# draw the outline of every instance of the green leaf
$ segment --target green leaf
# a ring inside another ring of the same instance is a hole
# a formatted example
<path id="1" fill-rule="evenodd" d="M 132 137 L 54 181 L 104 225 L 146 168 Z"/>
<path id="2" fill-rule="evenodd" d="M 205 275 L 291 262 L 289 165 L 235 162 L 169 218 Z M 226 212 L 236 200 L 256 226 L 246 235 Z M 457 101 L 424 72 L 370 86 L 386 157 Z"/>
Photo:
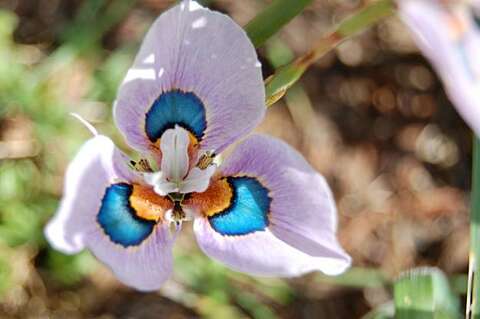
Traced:
<path id="1" fill-rule="evenodd" d="M 480 264 L 479 260 L 480 256 L 480 139 L 475 136 L 473 147 L 473 155 L 472 188 L 471 195 L 472 201 L 471 205 L 470 226 L 470 251 L 469 274 L 469 280 L 467 296 L 467 306 L 466 304 L 468 318 L 480 319 Z"/>
<path id="2" fill-rule="evenodd" d="M 364 319 L 393 319 L 394 317 L 394 311 L 395 311 L 393 302 L 388 302 L 377 307 L 361 318 Z"/>
<path id="3" fill-rule="evenodd" d="M 360 288 L 371 287 L 369 288 L 389 286 L 390 282 L 383 272 L 377 269 L 369 268 L 353 267 L 349 269 L 349 270 L 342 274 L 337 276 L 329 276 L 319 273 L 315 278 L 318 282 L 350 287 Z"/>
<path id="4" fill-rule="evenodd" d="M 353 35 L 378 22 L 378 20 L 394 12 L 395 4 L 390 0 L 378 0 L 377 2 L 373 3 L 357 13 L 351 17 L 344 20 L 337 26 L 336 32 L 342 37 L 348 37 Z"/>
<path id="5" fill-rule="evenodd" d="M 118 23 L 128 14 L 135 3 L 135 0 L 114 1 L 98 0 L 88 0 L 83 2 L 75 18 L 74 22 L 67 26 L 63 31 L 61 36 L 65 43 L 72 45 L 78 50 L 83 52 L 87 52 L 92 49 L 111 28 Z"/>
<path id="6" fill-rule="evenodd" d="M 306 6 L 310 4 L 313 0 L 274 0 L 268 7 L 256 16 L 245 26 L 245 30 L 256 48 L 263 45 L 265 41 L 281 29 L 285 25 L 289 22 L 296 16 L 301 13 Z"/>
<path id="7" fill-rule="evenodd" d="M 388 16 L 393 14 L 395 6 L 393 0 L 379 0 L 362 9 L 350 17 L 344 20 L 331 32 L 322 37 L 310 51 L 288 64 L 278 69 L 273 76 L 269 77 L 265 82 L 266 88 L 266 105 L 270 106 L 281 98 L 292 85 L 296 83 L 311 64 L 323 56 L 349 37 L 356 33 L 364 30 Z"/>
<path id="8" fill-rule="evenodd" d="M 395 318 L 402 319 L 448 319 L 459 318 L 458 301 L 457 297 L 451 292 L 447 278 L 438 268 L 417 268 L 408 271 L 401 276 L 394 284 L 394 292 Z"/>

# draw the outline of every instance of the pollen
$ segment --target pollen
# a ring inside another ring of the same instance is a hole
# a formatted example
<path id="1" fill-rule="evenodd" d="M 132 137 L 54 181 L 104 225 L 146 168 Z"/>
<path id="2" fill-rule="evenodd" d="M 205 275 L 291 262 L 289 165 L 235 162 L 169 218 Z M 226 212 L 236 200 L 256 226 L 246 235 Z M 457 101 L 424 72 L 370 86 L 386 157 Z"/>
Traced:
<path id="1" fill-rule="evenodd" d="M 209 217 L 221 212 L 231 206 L 231 202 L 233 198 L 233 192 L 231 187 L 228 182 L 227 178 L 219 178 L 221 179 L 212 180 L 209 187 L 205 192 L 201 193 L 192 193 L 189 197 L 185 199 L 183 203 L 186 205 L 190 205 L 197 208 L 202 214 Z"/>
<path id="2" fill-rule="evenodd" d="M 199 160 L 197 164 L 197 168 L 198 167 L 201 169 L 205 169 L 214 161 L 215 155 L 214 153 L 207 152 L 207 153 L 202 155 Z"/>
<path id="3" fill-rule="evenodd" d="M 172 209 L 174 205 L 169 198 L 160 196 L 153 191 L 153 189 L 144 186 L 138 185 L 133 185 L 133 191 L 130 197 L 130 203 L 131 207 L 135 210 L 135 214 L 139 217 L 146 220 L 159 221 L 164 219 L 164 215 L 167 210 Z"/>

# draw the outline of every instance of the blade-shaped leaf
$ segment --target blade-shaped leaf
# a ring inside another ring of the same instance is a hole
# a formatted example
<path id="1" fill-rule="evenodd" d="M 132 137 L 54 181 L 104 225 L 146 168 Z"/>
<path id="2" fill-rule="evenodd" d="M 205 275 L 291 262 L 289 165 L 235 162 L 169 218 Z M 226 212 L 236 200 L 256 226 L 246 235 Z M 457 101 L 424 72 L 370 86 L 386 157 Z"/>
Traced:
<path id="1" fill-rule="evenodd" d="M 402 319 L 447 319 L 460 318 L 458 308 L 458 299 L 451 291 L 446 277 L 438 268 L 416 268 L 406 272 L 395 282 L 394 287 L 395 318 Z"/>
<path id="2" fill-rule="evenodd" d="M 310 4 L 313 0 L 274 0 L 268 7 L 256 16 L 245 26 L 245 30 L 255 47 L 261 46 L 269 38 L 296 16 L 301 13 L 306 6 Z"/>
<path id="3" fill-rule="evenodd" d="M 363 315 L 362 319 L 393 319 L 394 317 L 394 306 L 393 302 L 390 302 L 383 304 L 374 309 L 364 316 Z"/>
<path id="4" fill-rule="evenodd" d="M 467 318 L 480 319 L 480 139 L 475 136 L 473 147 L 472 189 L 471 194 L 472 201 L 471 203 L 470 226 L 470 243 L 469 266 L 469 281 L 467 294 L 466 315 Z"/>
<path id="5" fill-rule="evenodd" d="M 330 51 L 343 41 L 356 33 L 364 30 L 388 16 L 394 12 L 395 5 L 393 0 L 379 0 L 368 5 L 351 16 L 342 21 L 332 32 L 328 33 L 317 42 L 310 51 L 288 64 L 280 68 L 270 77 L 265 81 L 266 89 L 266 105 L 269 106 L 278 101 L 295 82 L 297 82 L 310 65 Z"/>

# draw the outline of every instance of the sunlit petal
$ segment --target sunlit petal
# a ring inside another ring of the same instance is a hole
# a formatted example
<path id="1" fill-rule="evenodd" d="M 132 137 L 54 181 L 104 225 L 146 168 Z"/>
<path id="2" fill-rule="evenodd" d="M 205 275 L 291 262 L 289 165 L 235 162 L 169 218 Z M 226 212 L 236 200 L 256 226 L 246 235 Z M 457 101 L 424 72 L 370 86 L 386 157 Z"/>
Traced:
<path id="1" fill-rule="evenodd" d="M 142 151 L 158 151 L 157 143 L 164 131 L 177 124 L 188 130 L 199 141 L 201 150 L 214 150 L 218 153 L 238 138 L 248 133 L 259 123 L 265 112 L 264 102 L 265 96 L 261 68 L 254 48 L 243 29 L 227 16 L 202 7 L 194 1 L 185 1 L 162 14 L 155 22 L 146 36 L 140 50 L 119 91 L 114 112 L 116 123 L 132 147 Z"/>
<path id="2" fill-rule="evenodd" d="M 163 214 L 172 206 L 170 200 L 158 196 L 150 189 L 140 184 L 142 180 L 141 176 L 130 170 L 126 163 L 127 158 L 116 148 L 111 140 L 104 136 L 98 135 L 85 143 L 68 168 L 66 174 L 64 195 L 57 213 L 47 226 L 45 230 L 46 237 L 53 247 L 65 253 L 76 253 L 85 248 L 89 249 L 102 261 L 107 264 L 122 282 L 140 290 L 155 290 L 170 276 L 172 265 L 171 248 L 172 244 L 166 224 L 162 223 Z"/>
<path id="3" fill-rule="evenodd" d="M 263 136 L 252 136 L 239 145 L 220 167 L 219 178 L 211 183 L 210 188 L 203 194 L 193 194 L 187 204 L 195 208 L 202 217 L 196 219 L 194 227 L 200 247 L 209 255 L 225 263 L 234 269 L 255 274 L 291 276 L 314 270 L 320 270 L 328 274 L 337 274 L 343 272 L 350 264 L 350 257 L 343 251 L 336 238 L 337 217 L 333 197 L 323 177 L 313 170 L 300 154 L 281 141 Z"/>

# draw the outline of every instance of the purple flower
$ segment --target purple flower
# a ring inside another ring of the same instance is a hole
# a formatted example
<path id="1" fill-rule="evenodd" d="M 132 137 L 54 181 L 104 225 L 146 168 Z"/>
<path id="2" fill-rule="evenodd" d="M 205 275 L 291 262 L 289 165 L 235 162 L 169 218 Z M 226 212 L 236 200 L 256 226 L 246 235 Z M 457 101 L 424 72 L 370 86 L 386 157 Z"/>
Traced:
<path id="1" fill-rule="evenodd" d="M 263 119 L 265 95 L 260 66 L 255 50 L 244 31 L 227 16 L 204 8 L 192 1 L 185 1 L 160 16 L 149 31 L 133 64 L 120 88 L 114 110 L 115 121 L 131 147 L 153 160 L 150 165 L 146 160 L 132 164 L 127 157 L 117 149 L 109 138 L 99 135 L 86 142 L 67 169 L 64 195 L 59 210 L 46 228 L 46 235 L 52 246 L 65 253 L 75 253 L 87 248 L 112 269 L 121 281 L 140 290 L 156 290 L 170 276 L 172 269 L 172 245 L 183 221 L 193 220 L 194 232 L 199 246 L 206 254 L 238 271 L 267 276 L 294 276 L 315 270 L 330 274 L 340 274 L 350 265 L 350 258 L 339 245 L 335 235 L 337 220 L 333 196 L 323 177 L 313 170 L 300 154 L 281 141 L 263 135 L 253 135 L 242 140 L 220 167 L 215 164 L 216 156 L 228 146 L 246 136 Z M 172 222 L 176 227 L 176 232 L 170 231 Z"/>
<path id="2" fill-rule="evenodd" d="M 430 61 L 439 75 L 451 100 L 464 119 L 472 128 L 479 137 L 480 135 L 480 109 L 479 105 L 480 97 L 480 10 L 480 0 L 467 1 L 439 0 L 398 0 L 401 17 L 410 29 L 417 44 L 422 52 Z"/>

